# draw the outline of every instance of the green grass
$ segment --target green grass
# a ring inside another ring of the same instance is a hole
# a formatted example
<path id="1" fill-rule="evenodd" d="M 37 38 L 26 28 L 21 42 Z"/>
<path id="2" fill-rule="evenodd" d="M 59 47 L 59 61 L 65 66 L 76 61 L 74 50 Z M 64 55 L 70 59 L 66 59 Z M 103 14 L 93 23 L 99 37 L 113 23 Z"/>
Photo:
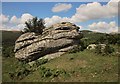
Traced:
<path id="1" fill-rule="evenodd" d="M 106 56 L 102 56 L 94 55 L 96 54 L 89 52 L 91 51 L 83 51 L 85 52 L 80 52 L 72 54 L 67 54 L 61 57 L 54 60 L 51 60 L 50 63 L 45 64 L 44 66 L 46 67 L 53 68 L 51 69 L 56 68 L 67 70 L 66 71 L 72 75 L 71 76 L 70 78 L 65 80 L 66 81 L 79 81 L 83 82 L 87 81 L 89 82 L 93 81 L 91 82 L 104 81 L 117 81 L 118 63 L 118 58 L 116 57 L 110 56 L 112 57 Z M 71 73 L 72 71 L 75 72 L 71 74 L 70 71 Z M 70 59 L 73 58 L 72 60 Z"/>
<path id="2" fill-rule="evenodd" d="M 89 43 L 94 43 L 95 42 L 103 36 L 107 35 L 104 33 L 94 32 L 87 30 L 83 30 L 81 31 L 83 34 L 84 38 L 86 38 Z"/>
<path id="3" fill-rule="evenodd" d="M 86 50 L 82 52 L 80 52 L 69 54 L 65 54 L 62 56 L 49 61 L 48 63 L 41 65 L 43 66 L 52 70 L 52 69 L 65 70 L 66 72 L 66 74 L 62 74 L 56 77 L 47 77 L 42 78 L 40 73 L 39 69 L 30 74 L 21 80 L 17 80 L 15 81 L 28 82 L 34 82 L 55 81 L 59 82 L 60 81 L 77 82 L 114 82 L 118 81 L 118 57 L 114 56 L 105 56 L 97 55 L 90 51 Z M 13 57 L 9 57 L 11 58 L 3 58 L 3 81 L 13 81 L 15 80 L 11 80 L 8 74 L 10 72 L 14 72 L 14 71 L 18 65 L 17 62 L 17 60 Z"/>
<path id="4" fill-rule="evenodd" d="M 14 57 L 10 57 L 6 58 L 2 57 L 2 74 L 3 76 L 2 81 L 7 81 L 12 82 L 12 80 L 10 78 L 9 74 L 10 72 L 14 72 L 16 69 L 17 65 L 17 61 Z"/>
<path id="5" fill-rule="evenodd" d="M 47 82 L 51 81 L 58 82 L 95 82 L 117 82 L 118 80 L 118 55 L 117 57 L 115 53 L 111 54 L 111 56 L 104 56 L 95 54 L 94 51 L 85 50 L 80 52 L 74 53 L 67 53 L 63 55 L 62 56 L 49 61 L 45 64 L 41 65 L 41 67 L 44 67 L 48 69 L 54 74 L 54 71 L 52 70 L 64 71 L 65 73 L 60 74 L 56 77 L 51 77 L 53 76 L 47 77 L 41 77 L 40 69 L 38 68 L 22 79 L 20 80 L 12 80 L 9 73 L 14 72 L 17 70 L 20 65 L 17 59 L 15 59 L 14 54 L 11 50 L 13 48 L 15 41 L 21 34 L 20 32 L 4 31 L 3 32 L 3 43 L 5 48 L 3 52 L 5 52 L 5 54 L 9 52 L 10 56 L 11 57 L 5 57 L 5 55 L 2 59 L 2 81 L 5 82 L 15 82 L 13 81 L 22 82 Z M 95 41 L 100 37 L 104 35 L 104 34 L 99 33 L 95 33 L 88 31 L 84 31 L 85 38 L 89 38 L 90 43 Z M 116 45 L 111 45 L 114 49 L 115 47 L 115 52 L 119 50 L 120 50 L 118 46 Z M 11 53 L 13 54 L 10 54 Z"/>

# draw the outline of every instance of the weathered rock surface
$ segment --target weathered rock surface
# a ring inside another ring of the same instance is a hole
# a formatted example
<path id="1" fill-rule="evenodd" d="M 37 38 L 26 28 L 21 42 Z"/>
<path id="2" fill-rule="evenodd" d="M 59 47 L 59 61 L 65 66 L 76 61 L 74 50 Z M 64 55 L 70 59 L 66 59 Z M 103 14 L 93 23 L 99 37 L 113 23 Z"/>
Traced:
<path id="1" fill-rule="evenodd" d="M 81 36 L 78 31 L 79 27 L 74 24 L 67 22 L 61 22 L 63 23 L 59 23 L 51 26 L 52 27 L 46 28 L 45 29 L 42 35 L 37 35 L 34 33 L 26 33 L 22 35 L 16 40 L 14 52 L 15 52 L 15 57 L 21 60 L 26 60 L 31 61 L 37 59 L 46 55 L 48 55 L 45 57 L 49 57 L 54 58 L 54 57 L 58 52 L 58 55 L 60 55 L 66 52 L 75 47 L 79 44 L 79 39 L 80 41 Z M 55 55 L 52 54 L 56 53 L 55 54 Z"/>

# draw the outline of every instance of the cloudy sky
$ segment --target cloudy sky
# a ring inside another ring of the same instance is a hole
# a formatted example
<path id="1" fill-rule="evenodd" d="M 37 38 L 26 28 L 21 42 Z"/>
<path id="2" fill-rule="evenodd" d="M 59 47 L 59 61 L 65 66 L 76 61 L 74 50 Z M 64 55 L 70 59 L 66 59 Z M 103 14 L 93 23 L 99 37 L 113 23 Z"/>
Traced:
<path id="1" fill-rule="evenodd" d="M 108 2 L 2 2 L 2 13 L 0 16 L 0 21 L 2 18 L 2 25 L 0 25 L 0 28 L 4 30 L 21 30 L 23 29 L 25 25 L 24 26 L 25 21 L 32 18 L 36 16 L 39 18 L 43 18 L 44 19 L 46 23 L 45 25 L 47 26 L 51 26 L 51 25 L 59 22 L 66 21 L 74 23 L 80 26 L 81 30 L 90 30 L 100 32 L 106 32 L 108 33 L 113 32 L 117 32 L 118 30 L 118 3 L 117 3 L 119 0 L 112 0 Z M 118 1 L 116 2 L 114 1 Z"/>

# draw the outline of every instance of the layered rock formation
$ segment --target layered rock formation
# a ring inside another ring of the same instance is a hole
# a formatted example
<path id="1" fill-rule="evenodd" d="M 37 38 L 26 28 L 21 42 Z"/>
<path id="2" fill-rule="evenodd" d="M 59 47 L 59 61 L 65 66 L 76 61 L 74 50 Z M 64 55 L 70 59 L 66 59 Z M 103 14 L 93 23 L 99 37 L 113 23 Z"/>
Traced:
<path id="1" fill-rule="evenodd" d="M 14 52 L 15 52 L 15 57 L 21 60 L 26 60 L 31 61 L 39 58 L 45 56 L 49 58 L 53 58 L 57 56 L 54 55 L 60 55 L 70 50 L 71 49 L 72 49 L 78 45 L 80 40 L 81 36 L 78 31 L 79 29 L 79 27 L 74 24 L 67 22 L 61 22 L 63 23 L 59 23 L 51 26 L 52 27 L 46 28 L 45 28 L 42 35 L 36 35 L 36 34 L 32 32 L 33 33 L 26 33 L 22 35 L 16 40 Z"/>

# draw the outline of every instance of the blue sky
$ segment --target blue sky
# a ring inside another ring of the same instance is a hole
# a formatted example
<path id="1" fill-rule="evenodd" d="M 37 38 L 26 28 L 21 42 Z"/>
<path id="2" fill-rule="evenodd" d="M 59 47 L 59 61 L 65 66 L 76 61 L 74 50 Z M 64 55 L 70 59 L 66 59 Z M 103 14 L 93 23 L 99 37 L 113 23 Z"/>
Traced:
<path id="1" fill-rule="evenodd" d="M 3 14 L 9 15 L 11 18 L 13 15 L 17 15 L 15 16 L 19 17 L 24 13 L 29 13 L 33 15 L 34 16 L 40 17 L 41 18 L 50 17 L 54 15 L 58 15 L 62 17 L 66 17 L 64 16 L 70 17 L 75 13 L 75 9 L 81 5 L 82 4 L 86 4 L 89 2 L 66 2 L 68 5 L 69 3 L 72 4 L 73 7 L 67 12 L 53 13 L 51 10 L 51 9 L 55 4 L 60 3 L 65 3 L 63 2 L 9 2 L 11 3 L 7 2 L 3 2 L 5 3 L 2 3 L 2 6 Z M 101 2 L 102 5 L 107 4 L 107 2 Z"/>
<path id="2" fill-rule="evenodd" d="M 18 28 L 21 30 L 23 26 L 23 22 L 28 19 L 28 17 L 36 16 L 40 18 L 44 18 L 47 23 L 48 27 L 49 26 L 57 22 L 64 21 L 69 21 L 74 23 L 80 26 L 81 28 L 81 30 L 93 30 L 103 32 L 112 32 L 112 30 L 117 30 L 117 20 L 118 16 L 116 15 L 117 13 L 115 10 L 114 12 L 112 8 L 116 8 L 115 7 L 111 7 L 115 5 L 114 4 L 111 6 L 108 6 L 108 2 L 72 2 L 3 2 L 2 5 L 2 17 L 5 18 L 3 22 L 3 26 L 7 28 L 8 29 L 16 29 L 17 26 L 19 26 Z M 104 30 L 105 25 L 108 25 L 105 27 L 110 27 L 111 25 L 116 28 L 111 28 L 111 30 L 106 28 Z M 108 14 L 109 12 L 111 14 Z M 67 19 L 64 18 L 66 17 Z M 108 9 L 108 13 L 107 12 Z M 96 24 L 93 24 L 94 23 Z"/>
<path id="3" fill-rule="evenodd" d="M 62 11 L 64 12 L 55 13 L 51 11 L 52 8 L 55 4 L 60 3 L 65 3 L 63 2 L 13 2 L 9 3 L 7 2 L 3 2 L 2 5 L 3 14 L 9 15 L 11 18 L 13 15 L 17 15 L 15 16 L 19 17 L 24 13 L 29 13 L 33 15 L 34 16 L 40 17 L 41 18 L 52 17 L 53 15 L 57 15 L 63 17 L 70 17 L 75 13 L 75 9 L 81 5 L 81 4 L 85 4 L 88 2 L 66 2 L 68 5 L 69 3 L 72 4 L 73 7 L 67 12 Z M 106 4 L 105 2 L 104 4 Z"/>

